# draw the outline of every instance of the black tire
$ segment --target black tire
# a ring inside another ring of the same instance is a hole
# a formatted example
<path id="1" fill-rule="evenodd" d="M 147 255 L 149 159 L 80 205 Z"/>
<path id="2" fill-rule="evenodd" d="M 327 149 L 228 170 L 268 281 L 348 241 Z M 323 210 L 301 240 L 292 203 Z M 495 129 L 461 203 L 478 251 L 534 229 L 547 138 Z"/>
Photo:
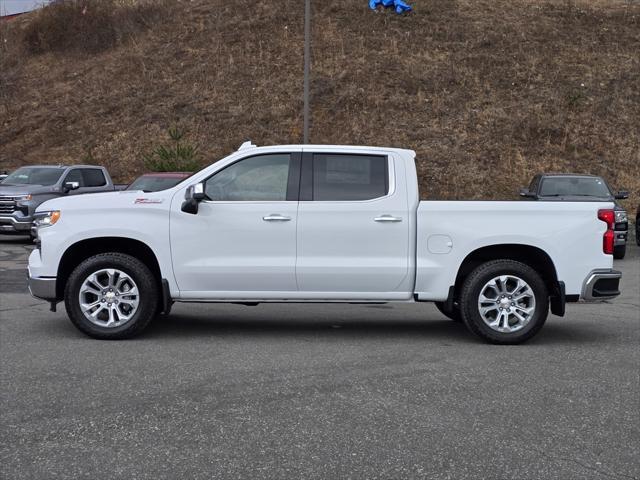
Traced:
<path id="1" fill-rule="evenodd" d="M 463 283 L 460 296 L 460 310 L 463 321 L 469 330 L 488 342 L 496 344 L 519 344 L 533 337 L 543 326 L 547 318 L 549 309 L 549 297 L 548 290 L 542 278 L 534 269 L 523 263 L 512 260 L 502 259 L 487 262 L 479 266 L 468 275 Z M 535 301 L 535 309 L 528 323 L 519 330 L 510 333 L 497 331 L 488 326 L 483 320 L 478 307 L 478 301 L 481 291 L 487 282 L 500 275 L 513 275 L 523 280 L 531 287 Z"/>
<path id="2" fill-rule="evenodd" d="M 159 299 L 158 282 L 148 267 L 134 257 L 120 253 L 110 252 L 93 256 L 84 261 L 73 270 L 67 282 L 64 295 L 67 314 L 74 325 L 88 336 L 98 339 L 113 340 L 131 338 L 142 332 L 158 312 Z M 112 268 L 120 270 L 130 276 L 139 288 L 139 299 L 138 308 L 132 318 L 122 325 L 114 327 L 104 327 L 94 324 L 86 318 L 80 307 L 79 295 L 80 289 L 85 279 L 94 272 L 108 268 Z"/>
<path id="3" fill-rule="evenodd" d="M 626 245 L 622 245 L 620 246 L 615 246 L 614 249 L 613 255 L 614 259 L 622 259 L 625 257 L 626 253 Z"/>
<path id="4" fill-rule="evenodd" d="M 461 314 L 458 308 L 454 307 L 453 310 L 449 310 L 446 306 L 445 302 L 434 302 L 437 309 L 445 316 L 451 320 L 455 322 L 462 322 Z"/>

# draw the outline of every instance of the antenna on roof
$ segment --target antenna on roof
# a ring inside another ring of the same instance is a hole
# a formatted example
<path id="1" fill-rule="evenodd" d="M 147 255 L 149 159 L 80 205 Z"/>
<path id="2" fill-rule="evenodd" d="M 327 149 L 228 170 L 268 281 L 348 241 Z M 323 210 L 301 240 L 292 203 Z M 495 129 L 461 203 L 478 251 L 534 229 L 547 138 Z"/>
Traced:
<path id="1" fill-rule="evenodd" d="M 246 141 L 243 143 L 241 145 L 238 149 L 238 151 L 239 151 L 251 148 L 256 148 L 256 144 L 255 146 L 250 140 L 248 141 Z"/>

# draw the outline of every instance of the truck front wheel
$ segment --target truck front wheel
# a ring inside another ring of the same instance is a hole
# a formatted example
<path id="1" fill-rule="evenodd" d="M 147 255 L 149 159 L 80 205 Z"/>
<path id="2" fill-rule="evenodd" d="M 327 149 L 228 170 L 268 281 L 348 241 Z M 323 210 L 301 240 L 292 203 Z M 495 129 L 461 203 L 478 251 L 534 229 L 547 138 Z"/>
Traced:
<path id="1" fill-rule="evenodd" d="M 84 261 L 74 269 L 69 278 L 65 290 L 65 305 L 69 317 L 76 327 L 89 336 L 100 339 L 123 339 L 132 337 L 141 332 L 156 315 L 159 302 L 157 282 L 154 276 L 147 266 L 134 257 L 122 253 L 110 252 L 93 256 Z"/>
<path id="2" fill-rule="evenodd" d="M 460 300 L 462 318 L 469 330 L 489 342 L 499 344 L 516 344 L 524 342 L 535 335 L 543 326 L 547 318 L 549 306 L 548 290 L 542 278 L 534 269 L 523 263 L 513 260 L 502 259 L 487 262 L 479 266 L 469 274 L 463 283 Z"/>

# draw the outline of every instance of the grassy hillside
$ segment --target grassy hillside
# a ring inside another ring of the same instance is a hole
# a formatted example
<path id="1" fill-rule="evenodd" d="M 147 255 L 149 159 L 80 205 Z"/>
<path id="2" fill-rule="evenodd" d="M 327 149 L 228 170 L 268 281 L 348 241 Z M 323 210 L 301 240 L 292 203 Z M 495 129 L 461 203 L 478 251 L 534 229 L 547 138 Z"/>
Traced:
<path id="1" fill-rule="evenodd" d="M 631 189 L 634 204 L 640 200 L 640 3 L 630 1 L 574 0 L 414 0 L 415 13 L 406 16 L 368 11 L 366 0 L 313 1 L 312 142 L 403 146 L 416 149 L 423 198 L 508 198 L 538 170 L 601 173 L 616 186 Z M 31 163 L 79 162 L 90 158 L 109 167 L 119 182 L 130 180 L 144 170 L 142 155 L 166 139 L 166 129 L 176 123 L 188 131 L 208 162 L 222 157 L 248 138 L 259 144 L 301 142 L 303 3 L 297 0 L 272 1 L 168 0 L 147 11 L 135 0 L 120 1 L 116 27 L 98 45 L 89 35 L 58 39 L 80 27 L 75 23 L 54 35 L 44 35 L 53 28 L 50 13 L 30 14 L 0 25 L 0 169 Z"/>

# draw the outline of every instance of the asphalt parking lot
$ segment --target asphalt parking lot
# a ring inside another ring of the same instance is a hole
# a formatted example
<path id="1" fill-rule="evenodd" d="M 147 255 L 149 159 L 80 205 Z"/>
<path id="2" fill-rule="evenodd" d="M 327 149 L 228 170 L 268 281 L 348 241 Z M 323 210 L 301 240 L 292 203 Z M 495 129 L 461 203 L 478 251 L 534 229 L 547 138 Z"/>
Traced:
<path id="1" fill-rule="evenodd" d="M 86 338 L 71 325 L 61 305 L 57 313 L 49 312 L 48 305 L 27 295 L 25 263 L 30 246 L 21 238 L 0 237 L 0 364 L 2 383 L 0 477 L 9 479 L 92 478 L 152 479 L 203 478 L 358 478 L 624 479 L 640 477 L 640 246 L 630 245 L 627 258 L 615 264 L 624 274 L 622 296 L 611 304 L 569 305 L 566 318 L 551 316 L 541 334 L 525 345 L 509 347 L 487 345 L 468 334 L 463 327 L 442 317 L 432 305 L 263 305 L 257 306 L 176 304 L 172 316 L 156 321 L 142 337 L 130 341 L 102 342 Z"/>

